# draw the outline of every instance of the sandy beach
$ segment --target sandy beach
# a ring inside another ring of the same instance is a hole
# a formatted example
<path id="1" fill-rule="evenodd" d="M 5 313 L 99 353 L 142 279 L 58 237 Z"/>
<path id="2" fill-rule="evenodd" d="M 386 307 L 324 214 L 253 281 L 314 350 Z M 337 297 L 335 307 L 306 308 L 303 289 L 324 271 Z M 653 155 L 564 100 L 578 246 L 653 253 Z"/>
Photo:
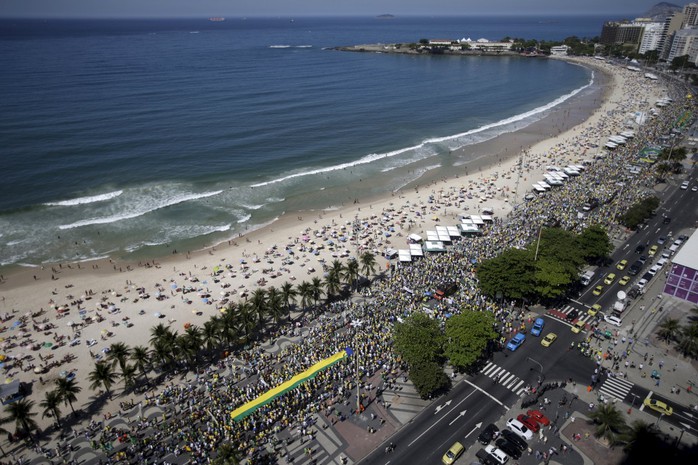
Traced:
<path id="1" fill-rule="evenodd" d="M 32 399 L 39 403 L 61 372 L 75 372 L 78 383 L 83 387 L 75 407 L 89 404 L 96 394 L 88 388 L 87 374 L 94 368 L 95 358 L 104 357 L 103 349 L 118 341 L 131 346 L 148 345 L 151 327 L 163 323 L 182 334 L 186 325 L 201 326 L 229 303 L 243 299 L 259 288 L 279 287 L 286 281 L 296 286 L 315 277 L 323 278 L 323 264 L 358 256 L 363 250 L 377 253 L 378 269 L 385 270 L 388 261 L 380 256 L 386 248 L 405 249 L 409 233 L 423 236 L 437 225 L 457 225 L 461 215 L 480 214 L 484 206 L 492 208 L 497 219 L 505 219 L 531 190 L 531 184 L 542 179 L 547 165 L 563 166 L 590 160 L 603 165 L 608 159 L 593 160 L 609 135 L 622 131 L 629 114 L 639 111 L 648 112 L 656 100 L 667 94 L 667 87 L 623 68 L 591 59 L 569 59 L 597 69 L 598 90 L 590 96 L 557 107 L 546 118 L 523 129 L 452 153 L 453 177 L 435 180 L 425 177 L 384 198 L 364 198 L 357 192 L 358 203 L 323 211 L 294 212 L 261 229 L 201 251 L 177 251 L 160 259 L 137 263 L 107 260 L 17 268 L 5 272 L 0 283 L 3 353 L 5 357 L 4 382 L 16 379 L 33 383 Z M 117 412 L 122 384 L 117 382 L 113 399 L 105 404 L 101 412 Z M 51 418 L 36 418 L 42 429 L 51 425 Z M 475 155 L 476 161 L 466 164 L 461 159 Z M 34 368 L 56 365 L 37 374 Z"/>

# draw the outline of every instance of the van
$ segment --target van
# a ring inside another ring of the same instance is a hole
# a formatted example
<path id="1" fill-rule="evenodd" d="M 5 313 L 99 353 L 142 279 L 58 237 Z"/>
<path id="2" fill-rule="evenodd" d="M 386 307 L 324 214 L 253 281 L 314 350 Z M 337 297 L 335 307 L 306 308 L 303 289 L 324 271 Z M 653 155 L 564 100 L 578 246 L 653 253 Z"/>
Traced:
<path id="1" fill-rule="evenodd" d="M 509 456 L 500 449 L 492 445 L 485 446 L 485 451 L 491 455 L 500 465 L 504 465 L 509 459 Z"/>

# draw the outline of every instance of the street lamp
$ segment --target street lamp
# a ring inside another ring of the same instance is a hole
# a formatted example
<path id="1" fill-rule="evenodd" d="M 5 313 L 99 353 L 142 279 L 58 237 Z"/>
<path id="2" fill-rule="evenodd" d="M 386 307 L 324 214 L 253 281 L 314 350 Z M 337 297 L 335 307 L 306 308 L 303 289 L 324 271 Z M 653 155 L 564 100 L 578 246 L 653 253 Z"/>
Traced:
<path id="1" fill-rule="evenodd" d="M 631 405 L 629 409 L 628 410 L 628 414 L 632 413 L 632 409 L 634 405 L 634 403 L 637 398 L 639 398 L 639 396 L 633 393 L 630 393 L 630 394 L 632 397 Z"/>
<path id="2" fill-rule="evenodd" d="M 527 357 L 528 360 L 538 365 L 540 373 L 539 383 L 542 383 L 544 379 L 543 370 L 542 364 L 530 357 Z"/>
<path id="3" fill-rule="evenodd" d="M 356 411 L 357 415 L 361 413 L 360 382 L 361 384 L 360 373 L 359 359 L 358 348 L 358 344 L 354 353 L 356 362 L 356 389 L 357 387 L 356 398 L 357 406 Z M 354 320 L 349 324 L 356 329 L 358 335 L 358 328 L 363 325 L 363 321 L 359 320 Z"/>

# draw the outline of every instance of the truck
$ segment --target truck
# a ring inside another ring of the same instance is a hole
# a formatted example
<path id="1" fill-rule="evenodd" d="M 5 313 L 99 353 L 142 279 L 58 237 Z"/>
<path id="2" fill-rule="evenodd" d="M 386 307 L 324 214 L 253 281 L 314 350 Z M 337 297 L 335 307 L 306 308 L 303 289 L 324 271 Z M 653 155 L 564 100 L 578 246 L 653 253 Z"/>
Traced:
<path id="1" fill-rule="evenodd" d="M 583 286 L 586 286 L 590 284 L 595 275 L 595 268 L 593 269 L 588 269 L 583 272 L 580 276 L 580 281 Z"/>

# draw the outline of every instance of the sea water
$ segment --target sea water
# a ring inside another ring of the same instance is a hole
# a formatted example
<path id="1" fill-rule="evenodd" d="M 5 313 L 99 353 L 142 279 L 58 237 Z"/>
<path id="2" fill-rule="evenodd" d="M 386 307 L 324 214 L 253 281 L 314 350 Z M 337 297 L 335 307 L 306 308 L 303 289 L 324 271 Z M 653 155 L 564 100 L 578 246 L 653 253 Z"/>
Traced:
<path id="1" fill-rule="evenodd" d="M 104 256 L 156 256 L 174 249 L 185 250 L 224 240 L 271 222 L 285 212 L 338 207 L 361 197 L 396 191 L 425 173 L 443 168 L 442 155 L 527 124 L 543 116 L 546 110 L 588 87 L 593 75 L 589 70 L 560 61 L 511 57 L 450 57 L 338 52 L 332 47 L 365 43 L 417 42 L 423 38 L 463 38 L 499 40 L 506 36 L 545 39 L 597 36 L 604 18 L 297 18 L 205 20 L 0 20 L 0 102 L 3 181 L 0 185 L 0 265 L 87 260 Z"/>

